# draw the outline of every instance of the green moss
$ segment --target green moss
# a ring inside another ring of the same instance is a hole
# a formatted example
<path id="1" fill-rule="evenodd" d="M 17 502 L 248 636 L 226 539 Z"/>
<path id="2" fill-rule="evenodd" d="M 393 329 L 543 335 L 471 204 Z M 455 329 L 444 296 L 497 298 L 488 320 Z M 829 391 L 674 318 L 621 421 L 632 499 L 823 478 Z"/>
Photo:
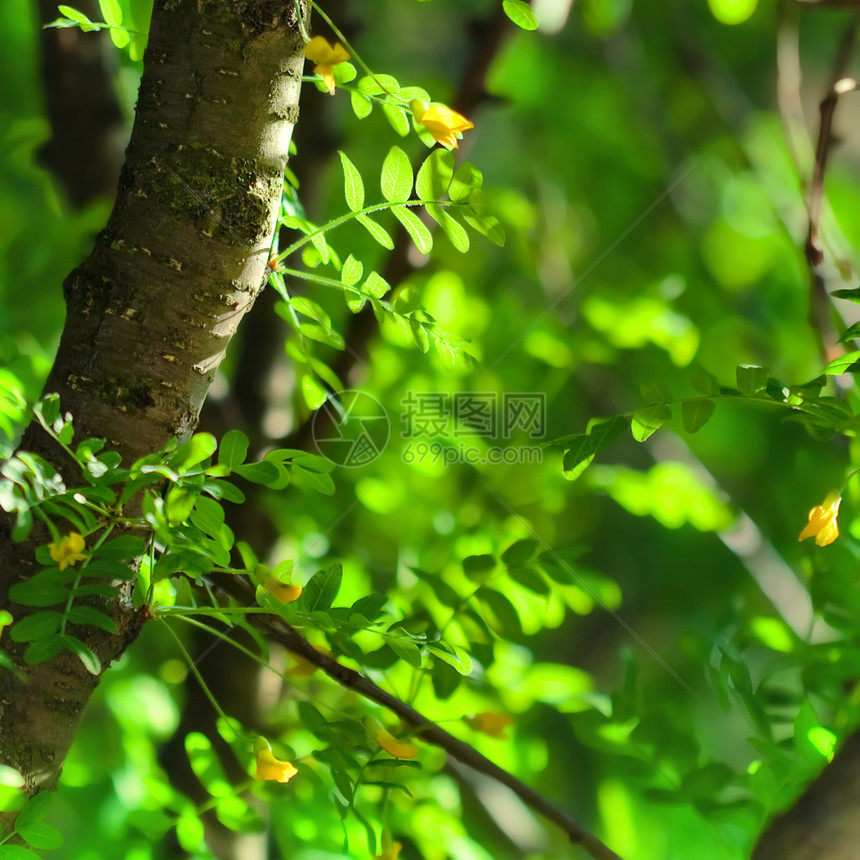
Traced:
<path id="1" fill-rule="evenodd" d="M 217 232 L 222 240 L 232 243 L 252 244 L 268 232 L 271 210 L 276 206 L 281 194 L 281 178 L 259 170 L 251 159 L 233 159 L 216 153 L 210 148 L 191 145 L 183 151 L 182 158 L 171 161 L 164 170 L 158 170 L 153 181 L 158 186 L 146 191 L 149 196 L 157 195 L 169 209 L 178 215 L 191 218 L 202 231 L 213 235 Z"/>

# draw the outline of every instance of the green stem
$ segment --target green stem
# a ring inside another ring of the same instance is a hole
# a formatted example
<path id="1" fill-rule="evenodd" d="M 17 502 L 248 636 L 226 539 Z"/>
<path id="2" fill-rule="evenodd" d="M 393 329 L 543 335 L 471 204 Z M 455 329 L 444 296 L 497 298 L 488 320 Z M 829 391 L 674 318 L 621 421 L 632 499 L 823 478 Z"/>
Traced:
<path id="1" fill-rule="evenodd" d="M 61 635 L 65 635 L 68 615 L 72 607 L 77 590 L 84 575 L 84 572 L 90 560 L 93 551 L 100 547 L 109 536 L 114 527 L 111 523 L 99 538 L 90 552 L 90 554 L 82 563 L 80 568 L 76 570 L 76 576 L 72 583 L 70 591 L 62 614 L 62 618 L 59 631 Z"/>
<path id="2" fill-rule="evenodd" d="M 387 90 L 378 79 L 374 73 L 363 60 L 359 54 L 332 20 L 320 7 L 314 0 L 310 0 L 310 5 L 330 27 L 332 31 L 338 38 L 369 77 L 387 94 L 393 98 L 399 98 Z"/>
<path id="3" fill-rule="evenodd" d="M 236 735 L 253 744 L 254 739 L 239 728 L 239 723 L 225 713 L 203 678 L 193 659 L 185 647 L 181 639 L 168 623 L 164 626 L 174 638 L 188 665 L 189 670 L 193 673 L 204 694 L 220 717 L 235 731 Z M 221 639 L 229 641 L 229 637 L 216 633 Z"/>

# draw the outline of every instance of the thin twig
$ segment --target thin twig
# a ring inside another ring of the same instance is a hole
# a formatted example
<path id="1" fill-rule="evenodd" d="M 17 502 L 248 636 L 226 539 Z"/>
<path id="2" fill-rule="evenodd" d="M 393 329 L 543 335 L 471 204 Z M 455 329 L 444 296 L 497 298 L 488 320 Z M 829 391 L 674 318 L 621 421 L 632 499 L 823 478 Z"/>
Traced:
<path id="1" fill-rule="evenodd" d="M 405 723 L 413 727 L 422 740 L 440 747 L 458 761 L 510 788 L 525 804 L 554 823 L 564 831 L 572 842 L 579 845 L 595 860 L 622 860 L 620 856 L 536 791 L 482 755 L 471 746 L 445 731 L 418 711 L 382 689 L 363 675 L 345 666 L 318 650 L 290 624 L 283 619 L 265 615 L 253 614 L 246 617 L 247 621 L 262 631 L 266 637 L 319 668 L 337 683 L 386 708 L 396 715 Z M 214 590 L 245 606 L 255 605 L 255 595 L 249 584 L 237 576 L 209 582 Z"/>
<path id="2" fill-rule="evenodd" d="M 622 860 L 619 856 L 594 835 L 589 832 L 536 791 L 485 757 L 472 747 L 444 730 L 413 708 L 383 690 L 366 677 L 318 651 L 293 627 L 281 619 L 275 621 L 255 615 L 250 621 L 265 631 L 268 638 L 278 642 L 291 652 L 318 667 L 339 684 L 386 708 L 395 714 L 405 723 L 413 727 L 422 740 L 438 746 L 460 762 L 508 787 L 528 806 L 560 827 L 573 843 L 580 845 L 594 860 Z"/>
<path id="3" fill-rule="evenodd" d="M 853 17 L 843 33 L 827 92 L 819 105 L 820 121 L 813 171 L 807 199 L 808 229 L 804 250 L 810 274 L 810 313 L 814 330 L 818 338 L 820 351 L 825 361 L 834 358 L 832 343 L 837 341 L 838 334 L 834 329 L 824 271 L 822 266 L 825 257 L 820 238 L 820 221 L 824 198 L 824 178 L 828 157 L 835 142 L 833 134 L 833 119 L 840 97 L 856 88 L 856 82 L 845 75 L 855 50 L 858 25 L 860 21 L 860 13 Z"/>
<path id="4" fill-rule="evenodd" d="M 834 142 L 832 128 L 835 111 L 840 97 L 854 90 L 857 85 L 854 79 L 846 77 L 847 69 L 855 50 L 858 25 L 860 25 L 860 15 L 856 15 L 846 28 L 843 34 L 827 93 L 819 105 L 820 119 L 819 132 L 808 202 L 809 226 L 805 251 L 810 267 L 814 269 L 824 261 L 824 255 L 819 236 L 821 211 L 823 198 L 823 183 L 827 160 Z"/>

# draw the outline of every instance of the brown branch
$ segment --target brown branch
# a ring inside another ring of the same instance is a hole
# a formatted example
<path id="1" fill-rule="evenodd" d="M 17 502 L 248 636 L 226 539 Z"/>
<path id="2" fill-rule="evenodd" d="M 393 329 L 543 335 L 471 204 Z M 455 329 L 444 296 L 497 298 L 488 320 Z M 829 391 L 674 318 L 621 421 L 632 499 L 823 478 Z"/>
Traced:
<path id="1" fill-rule="evenodd" d="M 580 845 L 594 860 L 621 860 L 621 858 L 600 840 L 555 806 L 542 795 L 485 757 L 471 746 L 447 732 L 416 710 L 380 688 L 366 677 L 318 651 L 293 627 L 281 619 L 274 621 L 258 616 L 251 616 L 252 620 L 273 640 L 284 646 L 288 650 L 320 668 L 337 683 L 386 708 L 396 715 L 405 723 L 413 727 L 423 740 L 440 747 L 458 761 L 508 787 L 528 806 L 561 828 L 573 843 Z"/>
<path id="2" fill-rule="evenodd" d="M 819 230 L 822 205 L 824 195 L 823 184 L 826 165 L 834 140 L 832 128 L 835 111 L 840 97 L 856 89 L 856 81 L 846 77 L 846 72 L 855 49 L 858 25 L 860 25 L 860 15 L 856 15 L 846 28 L 843 34 L 827 93 L 819 105 L 820 121 L 814 168 L 808 198 L 809 227 L 805 248 L 806 257 L 811 269 L 815 270 L 824 261 L 824 252 L 820 244 Z"/>
<path id="3" fill-rule="evenodd" d="M 458 761 L 508 787 L 528 806 L 554 823 L 564 831 L 572 842 L 579 845 L 595 860 L 623 860 L 616 853 L 539 793 L 485 757 L 471 746 L 445 731 L 418 711 L 380 688 L 365 676 L 345 666 L 318 650 L 288 622 L 259 614 L 250 614 L 246 619 L 262 630 L 267 637 L 321 670 L 340 685 L 388 709 L 405 723 L 413 727 L 423 740 L 440 747 Z M 249 584 L 238 577 L 209 582 L 213 589 L 221 593 L 229 600 L 245 606 L 256 605 L 255 596 Z"/>

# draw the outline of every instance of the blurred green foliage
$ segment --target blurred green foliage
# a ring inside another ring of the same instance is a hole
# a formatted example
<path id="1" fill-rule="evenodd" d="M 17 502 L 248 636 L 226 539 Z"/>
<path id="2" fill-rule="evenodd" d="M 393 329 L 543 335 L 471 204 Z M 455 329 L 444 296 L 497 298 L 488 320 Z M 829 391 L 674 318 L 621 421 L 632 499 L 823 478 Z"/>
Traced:
<path id="1" fill-rule="evenodd" d="M 295 487 L 253 495 L 254 512 L 278 537 L 253 549 L 267 565 L 293 559 L 292 580 L 305 585 L 318 568 L 343 565 L 336 608 L 383 593 L 389 637 L 308 629 L 309 636 L 566 808 L 627 859 L 745 858 L 767 818 L 798 795 L 858 721 L 857 483 L 845 488 L 838 543 L 823 549 L 796 541 L 809 509 L 842 483 L 857 460 L 854 377 L 831 372 L 818 388 L 802 389 L 838 353 L 810 321 L 810 277 L 803 254 L 815 116 L 848 13 L 791 8 L 772 2 L 647 3 L 628 0 L 533 3 L 544 24 L 537 32 L 512 31 L 488 70 L 487 89 L 460 150 L 482 173 L 486 205 L 508 235 L 503 248 L 474 235 L 466 255 L 437 237 L 429 262 L 413 247 L 401 295 L 410 314 L 421 306 L 478 361 L 474 366 L 413 347 L 414 333 L 386 320 L 342 384 L 376 397 L 391 419 L 391 440 L 367 466 L 335 469 L 333 494 L 308 494 Z M 403 860 L 582 857 L 511 795 L 445 762 L 440 751 L 421 745 L 417 767 L 374 764 L 358 720 L 386 715 L 316 674 L 264 695 L 262 721 L 301 773 L 286 786 L 256 782 L 241 796 L 231 788 L 250 756 L 228 721 L 219 720 L 220 742 L 197 732 L 183 739 L 185 753 L 221 824 L 248 833 L 266 829 L 269 855 L 311 860 L 374 856 L 382 831 L 403 842 Z M 162 748 L 176 732 L 188 690 L 182 652 L 163 626 L 186 638 L 189 631 L 169 619 L 147 626 L 139 643 L 105 677 L 83 723 L 49 821 L 66 836 L 55 858 L 210 856 L 198 804 L 170 783 Z M 0 165 L 0 452 L 7 456 L 45 377 L 63 319 L 61 285 L 108 214 L 106 201 L 73 213 L 37 156 L 50 131 L 42 115 L 35 13 L 25 0 L 7 0 L 0 40 L 2 157 Z M 422 3 L 384 0 L 350 6 L 353 41 L 368 64 L 449 104 L 496 0 Z M 416 393 L 542 393 L 546 399 L 545 441 L 568 436 L 567 443 L 502 463 L 488 462 L 493 445 L 520 452 L 533 444 L 527 433 L 480 438 L 452 420 L 439 436 L 404 436 L 407 398 Z M 261 425 L 241 427 L 259 447 L 310 418 L 353 316 L 338 290 L 286 279 L 312 322 L 316 386 L 303 388 L 280 355 L 267 372 L 267 406 Z M 346 91 L 331 99 L 308 86 L 322 138 L 332 134 L 375 196 L 381 165 L 395 143 L 413 160 L 427 155 L 416 137 L 400 138 L 380 109 L 358 122 Z M 834 284 L 856 288 L 858 142 L 841 103 L 837 123 L 845 136 L 830 165 L 822 233 Z M 322 223 L 343 213 L 343 165 L 335 151 L 297 189 L 291 217 Z M 774 37 L 799 20 L 803 130 L 777 110 Z M 383 272 L 387 251 L 354 222 L 330 234 L 338 254 Z M 507 741 L 480 735 L 460 719 L 487 710 L 514 716 Z M 231 356 L 218 383 L 215 424 L 244 380 Z M 642 409 L 671 404 L 659 389 L 717 405 L 713 414 Z M 851 303 L 837 300 L 826 309 L 840 333 L 853 321 Z M 593 418 L 633 414 L 636 442 L 625 426 L 588 425 Z M 315 148 L 313 129 L 300 136 L 292 170 Z M 121 1 L 121 14 L 142 30 L 141 4 Z M 412 643 L 439 637 L 450 651 L 422 654 Z M 468 678 L 456 673 L 457 648 L 472 656 Z M 479 462 L 456 462 L 463 445 L 478 452 Z M 310 272 L 324 273 L 320 258 L 304 253 Z M 573 484 L 563 476 L 595 454 Z M 383 211 L 377 220 L 392 233 L 398 221 Z"/>

